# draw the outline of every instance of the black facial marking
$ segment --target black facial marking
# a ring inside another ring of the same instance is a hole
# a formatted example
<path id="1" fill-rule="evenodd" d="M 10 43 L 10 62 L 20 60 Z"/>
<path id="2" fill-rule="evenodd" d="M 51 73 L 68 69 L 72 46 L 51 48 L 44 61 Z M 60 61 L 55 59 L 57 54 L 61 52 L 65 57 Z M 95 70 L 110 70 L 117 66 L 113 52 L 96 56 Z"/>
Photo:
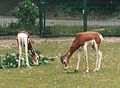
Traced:
<path id="1" fill-rule="evenodd" d="M 35 51 L 34 52 L 33 50 L 32 55 L 35 56 Z"/>
<path id="2" fill-rule="evenodd" d="M 61 58 L 61 63 L 65 65 L 65 68 L 67 66 L 67 62 L 65 61 L 64 56 L 61 56 L 60 60 Z"/>
<path id="3" fill-rule="evenodd" d="M 61 56 L 60 59 L 62 64 L 64 64 L 64 56 Z"/>

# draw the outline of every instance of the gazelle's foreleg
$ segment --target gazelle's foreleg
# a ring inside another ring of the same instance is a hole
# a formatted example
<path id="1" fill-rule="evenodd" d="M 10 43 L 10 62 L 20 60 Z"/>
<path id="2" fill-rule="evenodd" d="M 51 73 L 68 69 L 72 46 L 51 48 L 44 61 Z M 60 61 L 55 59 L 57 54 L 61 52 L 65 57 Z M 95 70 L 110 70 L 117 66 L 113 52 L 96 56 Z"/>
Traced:
<path id="1" fill-rule="evenodd" d="M 87 42 L 86 42 L 83 47 L 84 49 L 85 56 L 86 68 L 87 66 L 86 72 L 89 72 L 89 68 L 88 59 L 87 46 Z"/>
<path id="2" fill-rule="evenodd" d="M 28 41 L 26 36 L 25 41 L 25 48 L 26 60 L 26 64 L 29 68 L 30 67 L 28 57 Z"/>
<path id="3" fill-rule="evenodd" d="M 78 59 L 77 63 L 76 72 L 79 68 L 80 60 L 81 58 L 80 49 L 78 49 Z"/>

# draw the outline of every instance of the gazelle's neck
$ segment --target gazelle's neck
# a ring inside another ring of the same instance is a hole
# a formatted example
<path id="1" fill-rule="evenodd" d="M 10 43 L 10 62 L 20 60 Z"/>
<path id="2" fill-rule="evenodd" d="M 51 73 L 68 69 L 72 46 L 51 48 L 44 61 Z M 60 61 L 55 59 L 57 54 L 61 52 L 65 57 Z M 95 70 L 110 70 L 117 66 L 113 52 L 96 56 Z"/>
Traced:
<path id="1" fill-rule="evenodd" d="M 68 62 L 70 58 L 75 51 L 79 48 L 79 44 L 78 44 L 74 46 L 74 44 L 73 44 L 68 51 L 64 56 L 64 57 Z"/>

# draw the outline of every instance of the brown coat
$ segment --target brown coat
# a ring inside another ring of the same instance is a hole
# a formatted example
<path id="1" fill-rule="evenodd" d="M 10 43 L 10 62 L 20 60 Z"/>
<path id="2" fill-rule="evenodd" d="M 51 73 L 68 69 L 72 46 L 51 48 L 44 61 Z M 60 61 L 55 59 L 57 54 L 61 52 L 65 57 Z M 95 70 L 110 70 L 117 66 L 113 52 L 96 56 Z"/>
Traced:
<path id="1" fill-rule="evenodd" d="M 97 32 L 80 32 L 82 33 L 78 33 L 75 38 L 74 41 L 73 41 L 71 46 L 69 50 L 68 51 L 64 56 L 68 61 L 69 59 L 74 52 L 80 47 L 84 45 L 86 41 L 89 41 L 94 39 L 96 42 L 98 46 L 98 49 L 101 42 L 100 34 Z"/>

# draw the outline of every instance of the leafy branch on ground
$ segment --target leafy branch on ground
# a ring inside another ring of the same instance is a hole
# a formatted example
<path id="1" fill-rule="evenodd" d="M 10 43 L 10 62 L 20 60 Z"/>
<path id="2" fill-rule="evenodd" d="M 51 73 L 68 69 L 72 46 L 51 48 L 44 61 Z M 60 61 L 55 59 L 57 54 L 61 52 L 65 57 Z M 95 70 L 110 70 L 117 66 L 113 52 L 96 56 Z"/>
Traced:
<path id="1" fill-rule="evenodd" d="M 18 59 L 16 54 L 14 53 L 7 53 L 3 55 L 0 55 L 0 68 L 16 68 L 18 65 Z M 39 58 L 39 65 L 42 64 L 47 64 L 51 62 L 49 61 L 53 60 L 48 57 L 44 56 L 41 54 Z M 32 57 L 29 56 L 29 62 L 32 67 L 34 65 L 32 61 Z M 26 65 L 25 64 L 25 61 L 24 60 L 26 59 L 22 60 L 21 61 L 22 66 Z"/>

